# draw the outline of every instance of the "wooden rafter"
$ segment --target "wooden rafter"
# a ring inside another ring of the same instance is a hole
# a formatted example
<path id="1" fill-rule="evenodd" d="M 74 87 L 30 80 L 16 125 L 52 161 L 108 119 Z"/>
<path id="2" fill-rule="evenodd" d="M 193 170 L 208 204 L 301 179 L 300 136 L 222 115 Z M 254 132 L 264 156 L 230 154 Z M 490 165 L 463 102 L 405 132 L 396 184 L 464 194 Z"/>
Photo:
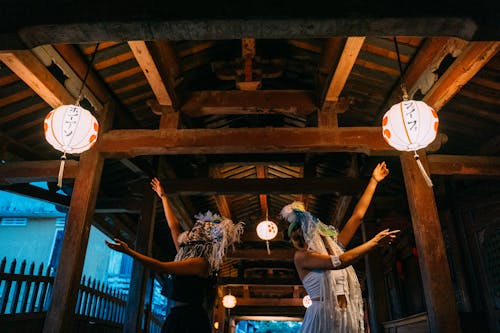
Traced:
<path id="1" fill-rule="evenodd" d="M 16 51 L 0 52 L 0 60 L 5 64 L 49 105 L 54 108 L 67 104 L 72 104 L 75 102 L 75 98 L 67 91 L 61 83 L 59 83 L 49 71 L 33 53 L 29 50 L 14 50 Z"/>
<path id="2" fill-rule="evenodd" d="M 265 194 L 259 194 L 259 198 L 262 214 L 262 218 L 263 218 L 267 219 L 268 215 L 268 210 L 267 195 Z M 267 178 L 266 171 L 266 169 L 264 165 L 256 165 L 257 177 L 257 179 L 263 179 Z"/>
<path id="3" fill-rule="evenodd" d="M 146 44 L 146 42 L 142 41 L 129 41 L 128 43 L 137 61 L 148 81 L 150 86 L 154 93 L 159 104 L 162 105 L 172 105 L 172 101 L 169 93 L 152 56 Z"/>
<path id="4" fill-rule="evenodd" d="M 21 161 L 9 163 L 5 165 L 0 166 L 0 183 L 27 183 L 35 181 L 56 181 L 58 174 L 61 161 L 51 160 L 53 161 Z M 78 171 L 78 162 L 73 160 L 67 160 L 65 163 L 64 174 L 64 178 L 75 178 Z"/>
<path id="5" fill-rule="evenodd" d="M 485 176 L 493 176 L 497 177 L 500 176 L 500 157 L 492 156 L 468 156 L 446 155 L 436 155 L 432 154 L 427 157 L 429 164 L 431 174 L 440 175 L 462 175 Z"/>
<path id="6" fill-rule="evenodd" d="M 232 219 L 231 215 L 232 216 L 229 203 L 226 196 L 222 195 L 215 195 L 214 198 L 217 205 L 218 210 L 221 215 L 230 219 Z M 214 178 L 219 179 L 217 178 L 222 178 L 220 171 L 220 169 L 216 166 L 210 166 L 209 172 L 211 177 Z"/>
<path id="7" fill-rule="evenodd" d="M 500 46 L 500 42 L 471 42 L 433 86 L 422 100 L 438 111 L 454 96 L 458 93 L 463 86 L 497 53 Z"/>
<path id="8" fill-rule="evenodd" d="M 330 101 L 334 102 L 338 101 L 340 95 L 349 76 L 363 44 L 366 37 L 349 37 L 345 44 L 344 49 L 329 86 L 326 97 L 326 101 Z"/>

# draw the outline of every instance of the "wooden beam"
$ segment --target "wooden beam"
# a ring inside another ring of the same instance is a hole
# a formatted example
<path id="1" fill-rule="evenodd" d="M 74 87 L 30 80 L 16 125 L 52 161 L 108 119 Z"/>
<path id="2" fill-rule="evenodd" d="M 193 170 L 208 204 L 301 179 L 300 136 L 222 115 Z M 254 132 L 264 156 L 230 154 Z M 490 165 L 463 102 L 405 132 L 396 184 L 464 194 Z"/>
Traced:
<path id="1" fill-rule="evenodd" d="M 264 193 L 268 194 L 279 193 L 297 194 L 306 193 L 335 193 L 357 195 L 366 186 L 366 181 L 360 179 L 345 177 L 329 178 L 269 178 L 265 179 L 247 178 L 243 178 L 215 179 L 211 178 L 169 179 L 162 180 L 166 195 L 177 194 L 191 195 L 210 194 L 260 194 Z"/>
<path id="2" fill-rule="evenodd" d="M 60 164 L 61 162 L 57 160 L 53 160 L 49 161 L 19 161 L 9 162 L 3 165 L 0 165 L 0 183 L 6 184 L 23 183 L 27 183 L 37 181 L 57 181 Z M 72 160 L 66 160 L 64 170 L 63 178 L 66 179 L 75 178 L 78 172 L 78 161 Z"/>
<path id="3" fill-rule="evenodd" d="M 289 261 L 293 261 L 294 249 L 290 248 L 284 249 L 273 249 L 269 255 L 266 249 L 237 249 L 228 253 L 227 258 L 233 259 L 246 260 L 270 260 Z"/>
<path id="4" fill-rule="evenodd" d="M 299 278 L 294 279 L 272 278 L 252 278 L 254 279 L 235 277 L 222 277 L 217 280 L 217 284 L 220 286 L 232 287 L 245 286 L 269 286 L 284 287 L 295 286 L 302 287 L 302 284 Z"/>
<path id="5" fill-rule="evenodd" d="M 460 332 L 460 321 L 458 315 L 443 237 L 434 195 L 431 187 L 427 186 L 412 154 L 408 152 L 403 152 L 400 157 L 407 195 L 412 219 L 413 232 L 418 252 L 419 263 L 427 308 L 429 328 L 431 332 Z M 420 154 L 420 159 L 425 167 L 427 164 L 425 152 Z"/>
<path id="6" fill-rule="evenodd" d="M 172 105 L 172 101 L 153 58 L 145 42 L 138 40 L 136 41 L 129 41 L 128 43 L 137 61 L 148 81 L 150 86 L 154 93 L 159 104 L 162 105 Z"/>
<path id="7" fill-rule="evenodd" d="M 53 108 L 56 108 L 62 105 L 75 103 L 76 98 L 70 95 L 68 91 L 64 87 L 49 71 L 33 53 L 29 50 L 18 50 L 16 51 L 0 52 L 0 60 L 4 63 L 22 80 L 48 104 Z"/>
<path id="8" fill-rule="evenodd" d="M 193 92 L 182 106 L 181 111 L 192 117 L 199 117 L 207 115 L 246 114 L 278 114 L 301 115 L 307 115 L 317 110 L 314 94 L 310 91 L 276 90 L 259 90 L 255 91 L 209 91 Z"/>
<path id="9" fill-rule="evenodd" d="M 476 75 L 479 70 L 485 66 L 492 57 L 497 53 L 500 46 L 500 42 L 495 42 L 471 42 L 463 51 L 447 70 L 439 79 L 425 96 L 422 100 L 438 111 L 455 96 L 466 83 Z"/>
<path id="10" fill-rule="evenodd" d="M 349 37 L 345 44 L 344 49 L 334 74 L 331 82 L 329 86 L 325 100 L 334 102 L 338 101 L 340 95 L 349 76 L 363 44 L 365 40 L 365 37 Z"/>
<path id="11" fill-rule="evenodd" d="M 303 307 L 303 298 L 247 298 L 237 297 L 237 306 L 271 306 L 275 307 L 292 306 Z"/>
<path id="12" fill-rule="evenodd" d="M 329 128 L 256 128 L 204 129 L 156 130 L 116 130 L 103 134 L 96 144 L 97 149 L 108 157 L 131 157 L 141 155 L 203 154 L 258 153 L 266 153 L 270 154 L 281 153 L 344 152 L 353 152 L 364 153 L 368 155 L 396 155 L 396 151 L 383 140 L 380 127 L 346 127 L 333 130 Z"/>
<path id="13" fill-rule="evenodd" d="M 484 176 L 493 176 L 497 177 L 500 176 L 500 157 L 492 156 L 470 156 L 448 155 L 434 155 L 434 154 L 427 157 L 429 164 L 431 174 L 438 175 L 461 175 Z"/>
<path id="14" fill-rule="evenodd" d="M 22 195 L 44 201 L 60 206 L 65 207 L 69 207 L 70 199 L 69 197 L 62 194 L 59 194 L 33 185 L 27 184 L 14 184 L 4 187 L 0 187 L 2 190 L 13 193 Z"/>
<path id="15" fill-rule="evenodd" d="M 55 332 L 68 333 L 74 331 L 74 313 L 87 246 L 90 230 L 104 162 L 103 156 L 94 148 L 80 155 L 79 172 L 76 177 L 69 211 L 67 215 L 67 220 L 56 277 L 55 277 L 51 302 L 44 324 L 43 333 L 50 333 Z M 107 103 L 101 122 L 100 134 L 111 127 L 113 117 L 115 109 Z"/>

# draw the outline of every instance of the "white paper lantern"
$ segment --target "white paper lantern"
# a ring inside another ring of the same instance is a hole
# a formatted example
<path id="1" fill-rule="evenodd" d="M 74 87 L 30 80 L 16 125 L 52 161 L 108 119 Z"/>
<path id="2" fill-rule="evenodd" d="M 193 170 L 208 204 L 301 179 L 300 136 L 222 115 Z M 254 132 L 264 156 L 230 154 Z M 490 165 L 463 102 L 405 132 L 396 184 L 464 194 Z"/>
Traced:
<path id="1" fill-rule="evenodd" d="M 266 241 L 266 244 L 267 252 L 270 256 L 270 252 L 269 241 L 270 240 L 276 237 L 278 230 L 278 229 L 277 225 L 273 222 L 268 220 L 264 220 L 258 224 L 256 229 L 258 237 Z"/>
<path id="2" fill-rule="evenodd" d="M 61 158 L 61 164 L 58 177 L 58 186 L 62 187 L 62 178 L 66 153 L 73 154 L 77 154 L 85 151 L 91 148 L 97 140 L 99 125 L 96 119 L 88 110 L 76 105 L 63 105 L 49 112 L 45 118 L 44 123 L 44 132 L 46 140 L 56 149 L 64 153 Z"/>
<path id="3" fill-rule="evenodd" d="M 309 295 L 305 295 L 307 296 L 304 296 L 303 301 L 303 306 L 306 308 L 310 307 L 312 305 L 312 301 Z"/>
<path id="4" fill-rule="evenodd" d="M 426 173 L 418 157 L 417 150 L 426 147 L 435 140 L 437 133 L 439 122 L 437 112 L 425 103 L 421 101 L 409 100 L 405 100 L 392 106 L 385 114 L 382 121 L 383 136 L 387 143 L 399 151 L 414 151 L 416 160 L 421 171 L 428 185 L 432 187 L 432 182 Z"/>
<path id="5" fill-rule="evenodd" d="M 278 227 L 277 226 L 274 222 L 268 220 L 264 220 L 266 221 L 263 221 L 258 224 L 256 229 L 258 237 L 262 239 L 267 241 L 272 239 L 276 237 L 278 231 Z"/>
<path id="6" fill-rule="evenodd" d="M 225 308 L 233 308 L 236 306 L 237 302 L 236 297 L 230 294 L 226 295 L 225 295 L 222 300 L 222 303 Z"/>
<path id="7" fill-rule="evenodd" d="M 45 118 L 44 125 L 45 138 L 54 148 L 64 153 L 77 154 L 85 151 L 91 148 L 97 139 L 99 126 L 95 117 L 87 110 L 79 106 L 73 105 L 63 105 L 51 111 Z"/>

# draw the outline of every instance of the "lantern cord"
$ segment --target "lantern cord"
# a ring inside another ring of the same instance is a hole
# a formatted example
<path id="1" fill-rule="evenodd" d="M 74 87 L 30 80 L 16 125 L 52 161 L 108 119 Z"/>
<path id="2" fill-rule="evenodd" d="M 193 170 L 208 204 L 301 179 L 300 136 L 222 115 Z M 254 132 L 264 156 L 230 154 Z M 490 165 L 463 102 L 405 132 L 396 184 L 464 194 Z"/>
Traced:
<path id="1" fill-rule="evenodd" d="M 400 75 L 400 85 L 403 95 L 403 100 L 407 101 L 409 97 L 408 95 L 405 81 L 403 75 L 403 71 L 401 62 L 400 58 L 400 54 L 396 37 L 394 37 L 395 48 L 396 50 L 398 63 Z"/>
<path id="2" fill-rule="evenodd" d="M 62 186 L 63 172 L 64 170 L 66 158 L 66 153 L 65 151 L 61 158 L 60 157 L 61 162 L 58 175 L 58 181 L 57 185 L 60 189 Z"/>
<path id="3" fill-rule="evenodd" d="M 76 101 L 75 105 L 79 106 L 79 104 L 82 98 L 83 89 L 85 85 L 86 81 L 90 71 L 90 69 L 94 61 L 99 45 L 99 43 L 97 43 L 93 52 L 89 63 L 85 74 L 82 83 L 82 85 L 79 92 L 78 97 Z"/>
<path id="4" fill-rule="evenodd" d="M 428 175 L 427 174 L 420 160 L 419 156 L 415 150 L 414 153 L 414 157 L 421 172 L 426 182 L 429 187 L 433 187 L 433 185 L 432 181 Z"/>
<path id="5" fill-rule="evenodd" d="M 269 240 L 266 240 L 266 244 L 268 256 L 269 255 L 272 253 L 270 251 Z"/>

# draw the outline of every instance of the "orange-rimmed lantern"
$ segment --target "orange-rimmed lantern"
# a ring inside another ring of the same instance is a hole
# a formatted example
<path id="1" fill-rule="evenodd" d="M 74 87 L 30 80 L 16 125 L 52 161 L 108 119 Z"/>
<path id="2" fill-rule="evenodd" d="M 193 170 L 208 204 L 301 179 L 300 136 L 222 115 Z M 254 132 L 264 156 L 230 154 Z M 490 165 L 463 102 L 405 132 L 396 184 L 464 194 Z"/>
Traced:
<path id="1" fill-rule="evenodd" d="M 49 112 L 45 118 L 44 123 L 44 132 L 47 142 L 55 148 L 64 153 L 61 157 L 61 164 L 58 177 L 58 186 L 62 187 L 62 178 L 64 166 L 66 158 L 66 154 L 76 154 L 81 153 L 91 148 L 97 140 L 99 126 L 97 120 L 88 110 L 76 105 L 63 105 Z"/>
<path id="2" fill-rule="evenodd" d="M 405 82 L 404 83 L 403 73 L 398 46 L 396 37 L 394 40 L 400 72 L 401 86 L 403 97 L 403 101 L 392 106 L 384 115 L 382 122 L 382 127 L 383 137 L 389 145 L 400 151 L 413 151 L 416 162 L 428 186 L 432 187 L 433 185 L 422 164 L 417 153 L 417 149 L 422 149 L 426 147 L 435 140 L 437 134 L 439 123 L 437 112 L 424 102 L 421 101 L 409 100 Z"/>

